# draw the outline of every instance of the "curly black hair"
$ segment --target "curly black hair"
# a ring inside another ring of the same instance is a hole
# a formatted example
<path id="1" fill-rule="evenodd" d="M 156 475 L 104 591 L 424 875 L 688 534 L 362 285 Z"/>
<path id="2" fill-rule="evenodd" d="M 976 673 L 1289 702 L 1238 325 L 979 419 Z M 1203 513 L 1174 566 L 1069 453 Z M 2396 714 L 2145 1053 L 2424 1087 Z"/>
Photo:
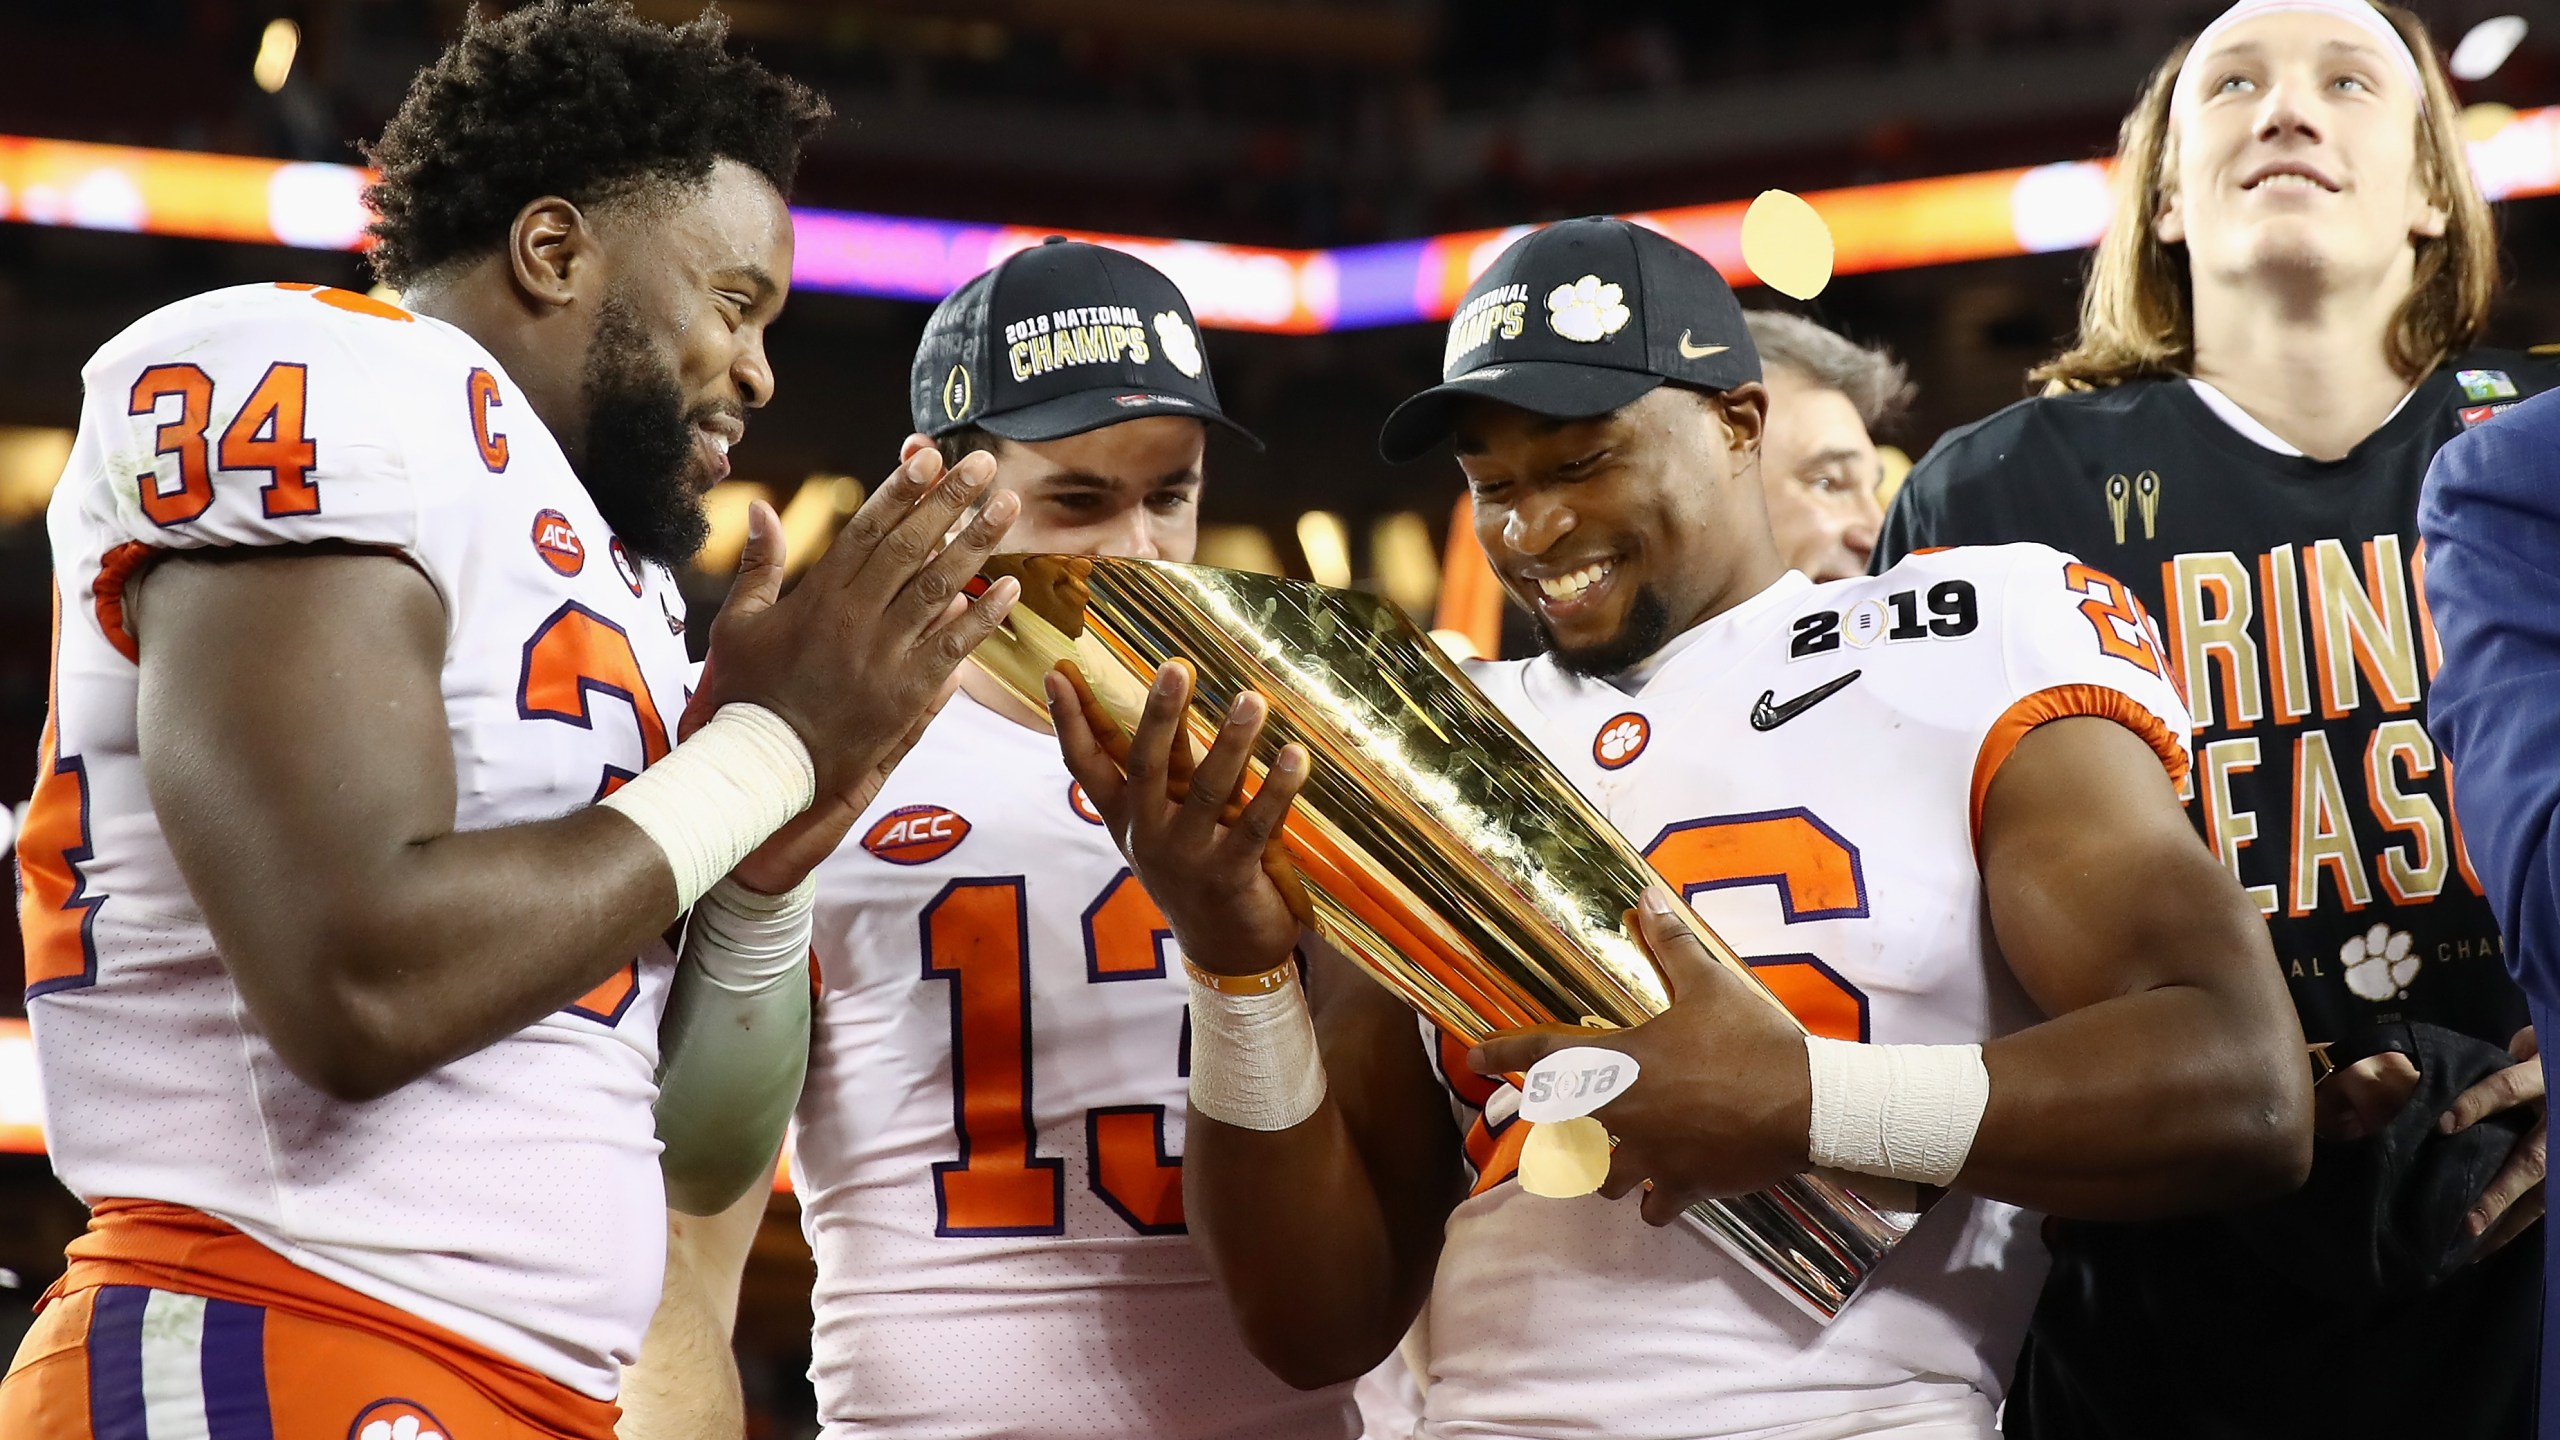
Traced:
<path id="1" fill-rule="evenodd" d="M 493 20 L 474 14 L 459 39 L 420 74 L 368 156 L 381 174 L 365 195 L 374 210 L 372 268 L 387 283 L 399 289 L 455 260 L 496 249 L 525 203 L 554 194 L 585 207 L 630 196 L 651 185 L 699 183 L 723 157 L 748 166 L 787 193 L 804 141 L 828 118 L 827 102 L 811 90 L 725 48 L 726 20 L 713 10 L 672 29 L 640 19 L 623 0 L 544 0 Z"/>

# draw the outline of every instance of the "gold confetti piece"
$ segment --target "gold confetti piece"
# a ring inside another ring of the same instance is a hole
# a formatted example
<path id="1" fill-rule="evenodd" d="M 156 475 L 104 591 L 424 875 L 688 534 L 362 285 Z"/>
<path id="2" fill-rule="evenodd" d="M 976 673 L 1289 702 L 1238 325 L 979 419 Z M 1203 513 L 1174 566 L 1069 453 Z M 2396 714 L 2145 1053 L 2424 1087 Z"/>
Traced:
<path id="1" fill-rule="evenodd" d="M 2494 137 L 2516 119 L 2516 112 L 2509 106 L 2492 102 L 2481 102 L 2467 106 L 2460 113 L 2460 126 L 2465 140 L 2474 143 L 2484 142 Z"/>
<path id="2" fill-rule="evenodd" d="M 1518 1170 L 1519 1183 L 1529 1194 L 1565 1200 L 1595 1193 L 1607 1177 L 1613 1149 L 1604 1124 L 1587 1116 L 1533 1127 L 1523 1143 Z"/>
<path id="3" fill-rule="evenodd" d="M 1791 192 L 1776 189 L 1765 191 L 1748 208 L 1742 226 L 1741 241 L 1744 259 L 1754 275 L 1771 288 L 1800 301 L 1813 299 L 1825 289 L 1833 273 L 1835 250 L 1832 235 L 1819 213 L 1806 201 Z"/>

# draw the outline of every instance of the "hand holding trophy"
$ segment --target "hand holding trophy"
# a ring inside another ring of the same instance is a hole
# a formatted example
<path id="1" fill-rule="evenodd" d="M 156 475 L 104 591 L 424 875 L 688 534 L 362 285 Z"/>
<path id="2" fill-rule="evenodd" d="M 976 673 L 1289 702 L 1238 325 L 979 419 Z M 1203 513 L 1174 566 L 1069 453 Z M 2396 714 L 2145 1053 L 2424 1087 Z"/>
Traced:
<path id="1" fill-rule="evenodd" d="M 1768 1067 L 1780 1041 L 1801 1085 L 1802 1030 L 1738 959 L 1682 905 L 1654 915 L 1642 937 L 1632 917 L 1655 875 L 1629 845 L 1401 613 L 1373 597 L 1244 573 L 1127 559 L 1014 554 L 990 561 L 982 574 L 1020 578 L 1024 596 L 976 662 L 1056 719 L 1071 766 L 1204 970 L 1249 976 L 1282 961 L 1302 922 L 1447 1033 L 1470 1045 L 1537 1026 L 1609 1028 L 1612 1047 L 1654 1050 L 1667 1071 L 1695 1065 L 1672 1050 L 1712 1047 L 1699 1074 Z M 1731 1151 L 1714 1129 L 1706 1164 L 1672 1163 L 1684 1088 L 1666 1080 L 1653 1100 L 1627 1111 L 1637 1141 L 1624 1184 L 1659 1170 L 1655 1219 L 1687 1200 L 1775 1180 L 1764 1189 L 1700 1201 L 1684 1213 L 1811 1314 L 1832 1317 L 1917 1217 L 1861 1198 L 1838 1177 L 1807 1170 L 1766 1137 Z M 1631 1033 L 1672 1008 L 1676 993 L 1646 946 L 1664 949 L 1666 929 L 1688 936 L 1674 973 L 1703 965 L 1677 992 L 1751 1017 L 1699 1026 L 1684 1014 L 1639 1037 Z M 1750 1126 L 1775 1127 L 1790 1113 L 1801 1145 L 1802 1099 L 1751 1101 Z M 1600 1120 L 1538 1128 L 1593 1137 L 1607 1164 Z"/>

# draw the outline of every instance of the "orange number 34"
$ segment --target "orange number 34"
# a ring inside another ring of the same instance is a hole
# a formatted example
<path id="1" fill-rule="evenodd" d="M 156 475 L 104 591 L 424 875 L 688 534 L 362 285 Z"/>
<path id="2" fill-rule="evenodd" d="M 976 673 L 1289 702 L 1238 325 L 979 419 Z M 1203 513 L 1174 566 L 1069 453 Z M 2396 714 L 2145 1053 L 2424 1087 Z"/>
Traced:
<path id="1" fill-rule="evenodd" d="M 156 364 L 141 371 L 128 394 L 128 414 L 156 417 L 168 401 L 176 401 L 174 416 L 155 427 L 155 455 L 178 460 L 178 488 L 167 491 L 157 472 L 139 477 L 141 508 L 154 523 L 167 528 L 200 518 L 213 504 L 213 470 L 268 473 L 261 500 L 265 516 L 272 519 L 316 514 L 322 509 L 318 488 L 309 476 L 318 463 L 317 445 L 307 432 L 308 369 L 303 363 L 271 363 L 214 446 L 207 437 L 215 399 L 215 383 L 203 369 L 191 363 Z"/>

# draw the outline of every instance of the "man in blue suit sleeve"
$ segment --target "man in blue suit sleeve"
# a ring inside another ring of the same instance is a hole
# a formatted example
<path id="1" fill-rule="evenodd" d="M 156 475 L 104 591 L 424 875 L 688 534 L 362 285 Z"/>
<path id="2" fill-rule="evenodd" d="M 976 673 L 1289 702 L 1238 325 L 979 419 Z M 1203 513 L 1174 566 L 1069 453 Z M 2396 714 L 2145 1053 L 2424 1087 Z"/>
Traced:
<path id="1" fill-rule="evenodd" d="M 2507 408 L 2445 444 L 2430 466 L 2420 508 L 2425 597 L 2440 639 L 2443 663 L 2430 696 L 2428 726 L 2456 774 L 2457 831 L 2501 926 L 2508 968 L 2527 995 L 2537 1035 L 2547 1035 L 2560 1010 L 2560 786 L 2560 391 Z M 2544 1433 L 2553 1435 L 2560 1412 L 2560 1284 L 2546 1284 L 2542 1366 Z M 2547 1274 L 2560 1279 L 2560 1250 L 2546 1250 Z M 2539 1126 L 2524 1143 L 2544 1145 Z M 2459 1109 L 2449 1124 L 2475 1118 Z"/>

